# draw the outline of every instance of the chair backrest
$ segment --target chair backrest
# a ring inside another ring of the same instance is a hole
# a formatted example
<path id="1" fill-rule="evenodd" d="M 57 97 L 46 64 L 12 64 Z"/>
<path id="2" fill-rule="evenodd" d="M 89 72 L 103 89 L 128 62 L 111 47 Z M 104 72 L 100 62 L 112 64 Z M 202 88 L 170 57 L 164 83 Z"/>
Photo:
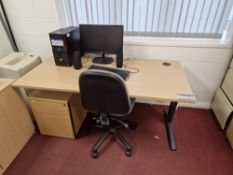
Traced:
<path id="1" fill-rule="evenodd" d="M 93 70 L 88 70 L 80 74 L 79 83 L 80 92 L 82 103 L 84 107 L 85 108 L 90 111 L 98 113 L 103 113 L 115 115 L 123 115 L 128 114 L 131 108 L 131 104 L 130 101 L 124 81 L 120 76 L 114 73 L 107 71 L 101 70 L 97 70 L 91 69 Z"/>

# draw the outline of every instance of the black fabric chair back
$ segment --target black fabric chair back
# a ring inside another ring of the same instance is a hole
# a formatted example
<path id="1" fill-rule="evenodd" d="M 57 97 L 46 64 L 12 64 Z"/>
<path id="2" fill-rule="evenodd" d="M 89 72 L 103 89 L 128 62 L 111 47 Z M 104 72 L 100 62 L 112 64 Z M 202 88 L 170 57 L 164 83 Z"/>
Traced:
<path id="1" fill-rule="evenodd" d="M 98 113 L 103 113 L 115 115 L 124 115 L 130 112 L 131 106 L 129 97 L 125 86 L 124 81 L 120 76 L 114 73 L 107 71 L 101 70 L 97 70 L 91 69 L 93 70 L 88 70 L 80 74 L 79 83 L 80 92 L 82 103 L 84 107 L 85 108 L 90 111 Z"/>

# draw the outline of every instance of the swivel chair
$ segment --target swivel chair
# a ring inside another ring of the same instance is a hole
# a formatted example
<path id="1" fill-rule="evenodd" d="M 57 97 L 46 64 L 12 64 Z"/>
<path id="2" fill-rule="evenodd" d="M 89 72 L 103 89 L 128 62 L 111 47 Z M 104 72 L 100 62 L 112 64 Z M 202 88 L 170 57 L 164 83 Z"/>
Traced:
<path id="1" fill-rule="evenodd" d="M 132 129 L 136 129 L 137 125 L 133 123 L 122 121 L 123 117 L 130 113 L 134 105 L 135 99 L 130 99 L 128 95 L 126 87 L 122 78 L 118 75 L 108 71 L 91 69 L 81 73 L 79 81 L 79 85 L 82 104 L 84 108 L 85 108 L 90 112 L 97 114 L 96 124 L 91 126 L 93 127 L 105 129 L 103 133 L 92 149 L 91 154 L 93 158 L 98 158 L 98 150 L 108 136 L 112 134 L 119 139 L 121 143 L 125 146 L 125 156 L 131 156 L 132 147 L 119 131 L 120 128 Z"/>

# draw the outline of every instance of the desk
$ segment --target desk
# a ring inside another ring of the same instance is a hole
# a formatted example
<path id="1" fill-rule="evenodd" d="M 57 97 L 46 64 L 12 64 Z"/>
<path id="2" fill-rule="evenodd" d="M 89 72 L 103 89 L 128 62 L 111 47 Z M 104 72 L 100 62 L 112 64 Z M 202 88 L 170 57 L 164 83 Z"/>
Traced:
<path id="1" fill-rule="evenodd" d="M 155 60 L 133 59 L 128 59 L 124 62 L 127 67 L 131 67 L 138 68 L 140 71 L 137 73 L 131 73 L 125 82 L 130 96 L 139 100 L 152 100 L 156 101 L 171 102 L 168 111 L 165 115 L 165 121 L 170 149 L 175 150 L 176 148 L 175 134 L 174 133 L 172 124 L 172 120 L 176 111 L 177 106 L 178 102 L 193 103 L 195 102 L 195 98 L 180 64 L 178 61 L 169 61 L 170 66 L 164 66 L 163 61 Z M 82 59 L 83 65 L 82 69 L 76 70 L 71 67 L 64 67 L 56 66 L 52 58 L 50 58 L 38 66 L 30 72 L 13 83 L 12 86 L 16 87 L 20 87 L 34 89 L 68 92 L 79 93 L 79 87 L 78 82 L 80 73 L 86 70 L 92 63 L 90 58 L 86 58 Z M 111 67 L 115 67 L 116 63 L 114 62 L 107 66 Z M 127 70 L 133 70 L 128 68 L 127 68 Z"/>
<path id="2" fill-rule="evenodd" d="M 15 89 L 10 86 L 13 81 L 15 80 L 11 79 L 0 78 L 0 175 L 4 172 L 21 150 L 34 133 L 34 127 L 29 114 L 22 98 L 19 90 Z"/>

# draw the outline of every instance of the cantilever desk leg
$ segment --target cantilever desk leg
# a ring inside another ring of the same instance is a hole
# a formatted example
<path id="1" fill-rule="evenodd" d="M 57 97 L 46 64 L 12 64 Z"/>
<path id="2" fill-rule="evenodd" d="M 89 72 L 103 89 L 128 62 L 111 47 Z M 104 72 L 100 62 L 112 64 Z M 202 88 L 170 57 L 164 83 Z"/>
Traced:
<path id="1" fill-rule="evenodd" d="M 176 150 L 176 141 L 175 134 L 173 128 L 172 121 L 175 114 L 178 103 L 179 102 L 171 102 L 169 107 L 168 112 L 165 112 L 165 122 L 167 133 L 167 135 L 169 143 L 170 149 L 174 151 Z"/>

